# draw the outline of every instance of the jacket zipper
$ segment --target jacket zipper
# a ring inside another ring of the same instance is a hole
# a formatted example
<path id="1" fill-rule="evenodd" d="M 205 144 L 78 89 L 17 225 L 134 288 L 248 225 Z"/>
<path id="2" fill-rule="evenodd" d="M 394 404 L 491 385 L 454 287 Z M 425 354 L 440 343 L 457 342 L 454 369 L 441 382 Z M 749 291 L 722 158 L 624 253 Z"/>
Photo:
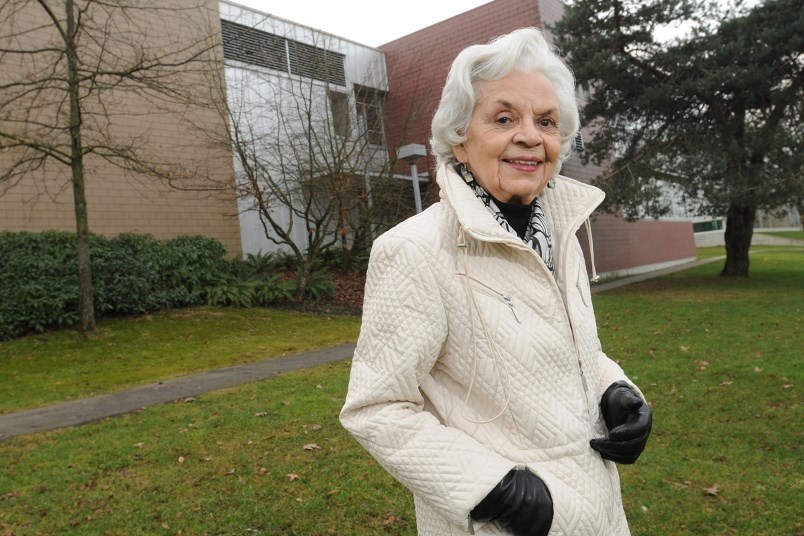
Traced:
<path id="1" fill-rule="evenodd" d="M 510 308 L 512 312 L 517 323 L 521 324 L 522 322 L 517 313 L 514 304 L 512 300 L 509 296 L 503 295 L 502 294 L 502 298 L 505 302 Z"/>
<path id="2" fill-rule="evenodd" d="M 481 286 L 500 298 L 510 309 L 517 323 L 522 324 L 522 321 L 518 313 L 514 303 L 510 295 L 504 293 L 471 276 L 464 273 L 459 273 L 459 275 L 463 275 L 472 281 Z"/>
<path id="3" fill-rule="evenodd" d="M 588 309 L 589 306 L 589 302 L 588 304 L 582 288 L 580 284 L 580 280 L 579 280 L 577 281 L 576 282 L 576 287 L 583 303 Z"/>
<path id="4" fill-rule="evenodd" d="M 584 396 L 586 403 L 587 422 L 591 436 L 592 431 L 591 412 L 589 408 L 589 398 L 588 383 L 585 374 L 580 352 L 578 348 L 574 327 L 574 323 L 570 312 L 570 308 L 565 303 L 564 312 L 564 317 L 566 318 L 569 335 L 568 339 L 571 343 L 576 357 Z M 463 275 L 500 296 L 505 300 L 505 295 L 482 282 L 464 273 L 459 273 L 459 275 Z M 553 288 L 558 291 L 558 299 L 563 302 L 560 290 L 557 285 L 557 281 L 553 278 L 554 284 Z M 505 241 L 514 247 L 521 248 L 523 244 Z M 517 315 L 512 303 L 509 305 L 518 322 Z M 542 269 L 547 270 L 546 266 L 542 261 L 540 265 Z M 580 225 L 570 227 L 577 231 L 580 227 Z M 581 291 L 582 300 L 585 305 L 587 303 Z M 576 286 L 580 288 L 580 283 L 576 279 Z M 482 241 L 484 239 L 475 235 L 475 238 Z M 538 257 L 533 250 L 528 249 Z M 566 242 L 562 246 L 566 247 Z M 564 270 L 568 269 L 565 265 Z"/>

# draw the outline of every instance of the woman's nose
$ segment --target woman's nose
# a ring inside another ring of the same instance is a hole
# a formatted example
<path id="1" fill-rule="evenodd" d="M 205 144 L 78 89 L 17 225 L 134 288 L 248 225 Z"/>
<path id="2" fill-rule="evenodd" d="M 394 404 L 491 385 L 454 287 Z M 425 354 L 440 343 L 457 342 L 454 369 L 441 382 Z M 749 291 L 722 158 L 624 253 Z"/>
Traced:
<path id="1" fill-rule="evenodd" d="M 521 121 L 513 139 L 514 143 L 522 144 L 528 146 L 535 146 L 541 144 L 542 140 L 541 133 L 537 124 L 531 120 L 524 120 Z"/>

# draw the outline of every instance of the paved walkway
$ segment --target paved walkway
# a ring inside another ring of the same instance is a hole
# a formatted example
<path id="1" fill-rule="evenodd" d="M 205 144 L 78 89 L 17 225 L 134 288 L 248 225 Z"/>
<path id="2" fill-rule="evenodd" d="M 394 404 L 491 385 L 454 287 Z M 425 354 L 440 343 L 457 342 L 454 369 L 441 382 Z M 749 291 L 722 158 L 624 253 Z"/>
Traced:
<path id="1" fill-rule="evenodd" d="M 17 436 L 84 424 L 119 415 L 136 411 L 145 407 L 180 400 L 207 392 L 271 378 L 283 372 L 315 366 L 349 358 L 353 355 L 355 343 L 231 367 L 218 369 L 99 396 L 61 403 L 25 411 L 0 415 L 0 441 Z"/>
<path id="2" fill-rule="evenodd" d="M 283 372 L 320 365 L 350 358 L 353 354 L 355 343 L 337 346 L 259 362 L 219 369 L 99 396 L 56 404 L 30 410 L 0 415 L 0 441 L 21 435 L 41 432 L 65 427 L 76 426 L 139 410 L 145 407 L 180 400 L 207 392 L 271 378 Z M 725 257 L 716 257 L 677 265 L 659 270 L 618 279 L 593 286 L 592 293 L 597 293 L 640 281 L 716 261 L 720 261 Z"/>

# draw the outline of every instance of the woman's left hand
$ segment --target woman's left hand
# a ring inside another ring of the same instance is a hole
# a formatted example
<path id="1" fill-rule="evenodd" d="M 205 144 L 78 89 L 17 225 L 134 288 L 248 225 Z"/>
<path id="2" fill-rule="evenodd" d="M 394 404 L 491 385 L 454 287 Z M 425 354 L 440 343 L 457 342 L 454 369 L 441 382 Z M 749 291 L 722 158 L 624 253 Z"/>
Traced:
<path id="1" fill-rule="evenodd" d="M 644 449 L 652 427 L 652 413 L 648 405 L 636 391 L 626 381 L 620 381 L 612 384 L 605 392 L 601 398 L 601 412 L 609 431 L 608 437 L 593 439 L 589 443 L 593 449 L 600 453 L 603 458 L 622 464 L 633 464 L 638 458 Z"/>

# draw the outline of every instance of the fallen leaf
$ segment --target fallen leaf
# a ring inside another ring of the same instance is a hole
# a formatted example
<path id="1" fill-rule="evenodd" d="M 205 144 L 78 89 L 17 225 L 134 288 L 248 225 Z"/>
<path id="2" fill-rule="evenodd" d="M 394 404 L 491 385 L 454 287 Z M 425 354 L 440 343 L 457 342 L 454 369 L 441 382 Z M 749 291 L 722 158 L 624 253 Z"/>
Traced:
<path id="1" fill-rule="evenodd" d="M 684 489 L 689 488 L 692 483 L 689 481 L 678 482 L 676 481 L 669 481 L 669 483 L 673 486 L 677 488 Z"/>
<path id="2" fill-rule="evenodd" d="M 382 523 L 384 526 L 388 526 L 394 524 L 397 520 L 396 516 L 392 515 L 389 515 Z"/>
<path id="3" fill-rule="evenodd" d="M 142 448 L 144 446 L 144 442 L 139 442 L 134 444 L 134 446 L 138 448 Z"/>
<path id="4" fill-rule="evenodd" d="M 182 400 L 183 403 L 187 403 L 194 402 L 196 399 L 193 397 L 187 397 L 183 399 Z"/>
<path id="5" fill-rule="evenodd" d="M 314 432 L 315 431 L 321 430 L 322 426 L 319 424 L 315 424 L 311 426 L 311 428 Z"/>
<path id="6" fill-rule="evenodd" d="M 282 403 L 284 406 L 288 406 L 290 405 L 290 401 L 288 400 L 283 400 Z"/>
<path id="7" fill-rule="evenodd" d="M 306 450 L 310 451 L 315 450 L 320 450 L 322 447 L 315 443 L 308 443 L 303 446 L 303 449 Z"/>
<path id="8" fill-rule="evenodd" d="M 709 365 L 708 361 L 702 360 L 698 361 L 698 362 L 700 370 L 705 370 Z"/>
<path id="9" fill-rule="evenodd" d="M 182 456 L 181 455 L 178 459 L 178 463 L 183 464 L 185 462 L 185 458 Z"/>
<path id="10" fill-rule="evenodd" d="M 733 384 L 733 381 L 724 381 L 719 384 L 721 386 L 729 386 Z"/>
<path id="11" fill-rule="evenodd" d="M 258 412 L 253 415 L 256 417 L 263 417 L 267 415 L 267 412 Z"/>
<path id="12" fill-rule="evenodd" d="M 684 345 L 680 346 L 680 351 L 684 352 L 688 352 L 689 351 L 689 347 L 687 346 L 682 346 Z"/>
<path id="13" fill-rule="evenodd" d="M 321 389 L 323 388 L 321 384 L 317 384 L 316 387 L 317 389 Z"/>
<path id="14" fill-rule="evenodd" d="M 260 467 L 257 472 L 259 475 L 263 475 L 267 474 L 267 468 L 263 467 Z"/>
<path id="15" fill-rule="evenodd" d="M 285 475 L 288 479 L 288 480 L 292 482 L 297 480 L 299 479 L 299 475 L 294 473 L 290 473 Z"/>
<path id="16" fill-rule="evenodd" d="M 762 371 L 763 369 L 764 368 L 756 367 L 755 365 L 754 370 L 754 372 L 758 373 Z"/>
<path id="17" fill-rule="evenodd" d="M 717 496 L 720 490 L 719 486 L 717 484 L 713 484 L 713 485 L 708 487 L 704 487 L 703 490 L 706 495 L 715 496 Z"/>

